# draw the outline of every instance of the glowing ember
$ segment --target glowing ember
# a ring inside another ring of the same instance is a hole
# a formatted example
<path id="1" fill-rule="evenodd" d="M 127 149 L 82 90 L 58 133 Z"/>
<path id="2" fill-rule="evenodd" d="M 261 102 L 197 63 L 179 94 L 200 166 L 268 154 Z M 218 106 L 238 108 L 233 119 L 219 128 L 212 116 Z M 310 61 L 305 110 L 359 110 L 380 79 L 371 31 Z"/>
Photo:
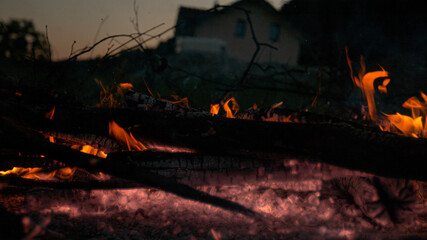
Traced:
<path id="1" fill-rule="evenodd" d="M 101 150 L 95 148 L 89 145 L 85 145 L 80 148 L 80 146 L 78 145 L 73 145 L 71 148 L 80 150 L 81 152 L 89 154 L 103 158 L 106 158 L 107 156 L 108 155 Z"/>
<path id="2" fill-rule="evenodd" d="M 134 86 L 130 83 L 121 83 L 120 82 L 119 87 L 124 90 L 132 91 L 133 87 Z"/>
<path id="3" fill-rule="evenodd" d="M 134 136 L 129 131 L 129 134 L 114 121 L 110 121 L 112 122 L 109 122 L 109 132 L 110 136 L 114 137 L 116 140 L 126 145 L 129 151 L 143 151 L 149 149 L 155 149 L 160 151 L 169 152 L 187 152 L 191 153 L 196 151 L 190 149 L 182 148 L 167 146 L 163 146 L 155 144 L 144 145 L 140 141 L 136 140 Z"/>
<path id="4" fill-rule="evenodd" d="M 55 111 L 55 107 L 53 107 L 53 108 L 50 112 L 46 113 L 45 117 L 50 120 L 53 120 L 54 115 Z"/>
<path id="5" fill-rule="evenodd" d="M 175 101 L 171 101 L 163 99 L 162 100 L 175 104 L 182 104 L 186 107 L 189 108 L 189 102 L 187 97 L 181 98 L 177 95 L 171 95 L 171 97 L 175 99 Z"/>
<path id="6" fill-rule="evenodd" d="M 70 168 L 68 167 L 55 170 L 49 173 L 42 172 L 42 168 L 30 168 L 14 167 L 13 169 L 5 171 L 0 171 L 0 176 L 2 176 L 12 174 L 16 175 L 22 178 L 28 179 L 47 180 L 55 180 L 60 179 L 64 180 L 69 179 L 73 176 L 77 168 Z"/>
<path id="7" fill-rule="evenodd" d="M 129 151 L 133 150 L 142 151 L 148 149 L 141 142 L 137 140 L 133 137 L 132 133 L 129 133 L 129 134 L 114 121 L 110 121 L 109 124 L 109 132 L 110 136 L 114 137 L 116 140 L 124 144 L 126 144 Z"/>

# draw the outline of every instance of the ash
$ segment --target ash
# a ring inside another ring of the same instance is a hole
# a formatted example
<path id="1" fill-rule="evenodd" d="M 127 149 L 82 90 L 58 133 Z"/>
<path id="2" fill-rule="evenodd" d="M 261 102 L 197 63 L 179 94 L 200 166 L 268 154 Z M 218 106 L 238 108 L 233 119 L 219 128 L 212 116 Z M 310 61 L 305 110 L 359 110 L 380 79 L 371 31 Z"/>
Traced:
<path id="1" fill-rule="evenodd" d="M 10 203 L 8 208 L 23 216 L 28 216 L 35 225 L 47 218 L 51 220 L 45 231 L 34 239 L 277 239 L 422 239 L 427 238 L 427 210 L 425 203 L 418 202 L 419 213 L 414 214 L 411 221 L 390 226 L 382 225 L 365 214 L 357 204 L 347 201 L 345 197 L 336 195 L 336 183 L 314 180 L 260 183 L 255 185 L 203 186 L 197 188 L 207 193 L 236 202 L 261 214 L 262 218 L 258 219 L 198 202 L 184 199 L 157 189 L 142 188 L 115 190 L 70 190 L 32 189 L 23 195 L 8 195 L 7 198 Z"/>

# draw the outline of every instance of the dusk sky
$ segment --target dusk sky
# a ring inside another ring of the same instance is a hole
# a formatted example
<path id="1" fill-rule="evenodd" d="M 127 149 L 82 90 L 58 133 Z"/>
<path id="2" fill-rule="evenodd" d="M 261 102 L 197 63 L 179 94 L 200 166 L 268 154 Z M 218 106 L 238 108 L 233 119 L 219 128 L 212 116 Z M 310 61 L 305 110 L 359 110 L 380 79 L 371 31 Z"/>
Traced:
<path id="1" fill-rule="evenodd" d="M 75 40 L 74 50 L 93 44 L 95 40 L 99 40 L 109 35 L 120 34 L 128 34 L 136 32 L 134 26 L 131 22 L 131 18 L 135 18 L 134 9 L 134 0 L 49 0 L 41 0 L 37 1 L 31 0 L 0 0 L 0 21 L 8 21 L 11 19 L 22 19 L 33 20 L 37 30 L 45 33 L 45 26 L 48 26 L 48 36 L 52 47 L 54 60 L 64 59 L 69 56 L 73 42 Z M 136 0 L 136 5 L 138 9 L 138 24 L 141 32 L 163 23 L 165 24 L 149 34 L 155 35 L 165 30 L 170 27 L 174 26 L 176 19 L 179 6 L 185 6 L 208 9 L 212 7 L 215 2 L 224 5 L 229 4 L 237 0 Z M 106 52 L 107 46 L 102 46 L 95 49 L 94 53 L 86 55 L 86 57 L 102 55 Z M 287 0 L 268 0 L 274 7 L 279 8 Z M 163 40 L 172 37 L 173 31 L 172 31 L 162 37 Z M 155 46 L 159 41 L 151 41 L 150 45 Z M 121 42 L 127 41 L 124 39 L 117 40 Z M 115 46 L 120 45 L 116 41 Z M 100 30 L 97 36 L 98 28 Z"/>

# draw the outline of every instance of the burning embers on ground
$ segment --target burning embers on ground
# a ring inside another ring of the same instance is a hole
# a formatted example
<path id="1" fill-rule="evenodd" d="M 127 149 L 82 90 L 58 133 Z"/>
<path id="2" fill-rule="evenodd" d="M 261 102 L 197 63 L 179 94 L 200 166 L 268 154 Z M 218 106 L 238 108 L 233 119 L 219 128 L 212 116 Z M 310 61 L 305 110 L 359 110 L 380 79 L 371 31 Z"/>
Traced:
<path id="1" fill-rule="evenodd" d="M 18 217 L 17 223 L 22 226 L 22 231 L 10 235 L 30 238 L 65 239 L 98 238 L 143 239 L 149 238 L 180 239 L 212 238 L 217 239 L 252 238 L 341 239 L 399 239 L 403 237 L 426 237 L 427 215 L 423 183 L 401 179 L 381 177 L 371 174 L 330 165 L 302 155 L 298 158 L 290 157 L 280 152 L 275 156 L 261 151 L 235 150 L 220 146 L 231 154 L 216 154 L 216 144 L 205 146 L 211 142 L 193 143 L 197 150 L 187 147 L 188 143 L 181 144 L 179 140 L 194 136 L 180 131 L 158 139 L 172 138 L 178 146 L 169 145 L 155 139 L 145 139 L 131 132 L 139 130 L 138 126 L 122 127 L 112 119 L 99 124 L 108 125 L 108 130 L 101 136 L 84 132 L 79 134 L 41 131 L 46 143 L 39 144 L 48 152 L 35 155 L 20 153 L 13 157 L 24 165 L 34 157 L 42 166 L 13 167 L 0 172 L 2 179 L 0 198 L 4 209 Z M 222 104 L 213 104 L 209 113 L 188 107 L 188 99 L 176 97 L 174 102 L 131 91 L 133 85 L 126 83 L 108 88 L 98 81 L 102 89 L 100 107 L 122 107 L 127 104 L 132 107 L 132 111 L 167 112 L 177 117 L 206 119 L 209 124 L 219 118 L 220 126 L 232 124 L 235 118 L 251 121 L 303 123 L 318 120 L 318 116 L 301 113 L 289 113 L 280 109 L 281 103 L 275 104 L 270 109 L 259 109 L 256 105 L 246 112 L 240 113 L 236 99 L 230 98 Z M 412 110 L 412 116 L 378 114 L 375 107 L 373 83 L 375 79 L 389 76 L 385 70 L 367 73 L 362 61 L 361 71 L 358 76 L 352 76 L 355 85 L 361 89 L 366 97 L 369 109 L 369 118 L 384 130 L 416 138 L 427 137 L 426 127 L 427 97 L 421 92 L 424 103 L 414 97 L 405 102 L 403 106 Z M 202 140 L 221 134 L 221 128 L 209 127 L 205 129 L 202 123 L 197 139 Z M 49 121 L 55 121 L 60 107 L 56 106 L 42 115 Z M 389 80 L 385 79 L 378 90 L 386 93 Z M 75 159 L 65 156 L 80 151 L 89 155 L 74 155 Z M 61 153 L 59 146 L 67 146 L 67 153 Z M 273 145 L 282 147 L 283 143 L 271 141 Z M 223 122 L 223 116 L 232 120 Z"/>

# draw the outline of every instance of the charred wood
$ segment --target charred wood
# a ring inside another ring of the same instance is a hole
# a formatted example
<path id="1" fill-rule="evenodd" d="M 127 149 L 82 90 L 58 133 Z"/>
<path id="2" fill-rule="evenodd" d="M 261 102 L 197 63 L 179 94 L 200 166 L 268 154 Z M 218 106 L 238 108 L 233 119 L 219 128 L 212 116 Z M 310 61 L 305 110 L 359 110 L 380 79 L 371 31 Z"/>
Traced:
<path id="1" fill-rule="evenodd" d="M 353 176 L 372 176 L 366 173 L 345 169 L 320 162 L 301 161 L 294 159 L 279 159 L 266 161 L 262 159 L 224 156 L 218 155 L 209 155 L 194 153 L 170 153 L 151 151 L 144 151 L 142 152 L 131 152 L 111 153 L 108 158 L 115 159 L 126 159 L 133 162 L 138 166 L 148 170 L 151 172 L 162 176 L 174 178 L 179 182 L 192 186 L 211 185 L 215 186 L 230 185 L 242 185 L 253 184 L 258 185 L 263 184 L 268 185 L 272 183 L 318 180 L 319 184 L 322 181 L 337 178 Z"/>
<path id="2" fill-rule="evenodd" d="M 4 176 L 0 178 L 0 182 L 6 184 L 2 186 L 2 191 L 4 191 L 8 188 L 39 188 L 62 189 L 74 189 L 89 190 L 112 189 L 122 189 L 143 187 L 146 185 L 136 183 L 132 181 L 128 181 L 123 179 L 97 180 L 82 181 L 78 180 L 68 181 L 46 181 L 27 179 L 22 178 L 14 176 Z"/>
<path id="3" fill-rule="evenodd" d="M 54 119 L 39 122 L 29 120 L 35 118 L 33 109 L 25 111 L 26 107 L 19 105 L 14 108 L 22 110 L 19 120 L 26 120 L 25 124 L 33 128 L 47 132 L 80 133 L 91 134 L 108 138 L 108 122 L 113 119 L 121 126 L 128 129 L 144 143 L 155 143 L 160 145 L 181 147 L 195 150 L 200 153 L 215 154 L 220 153 L 225 156 L 241 156 L 264 159 L 273 159 L 287 157 L 302 159 L 317 160 L 342 167 L 376 174 L 381 176 L 421 180 L 426 181 L 427 157 L 427 140 L 405 137 L 352 123 L 335 121 L 323 123 L 285 123 L 223 118 L 219 116 L 212 117 L 204 112 L 164 112 L 146 111 L 131 109 L 88 109 L 57 107 Z M 45 116 L 38 114 L 41 119 Z"/>
<path id="4" fill-rule="evenodd" d="M 50 158 L 58 159 L 70 166 L 76 166 L 91 171 L 101 171 L 108 174 L 133 181 L 168 192 L 172 193 L 181 197 L 209 204 L 259 219 L 263 219 L 260 215 L 253 211 L 241 205 L 219 197 L 215 197 L 184 184 L 176 182 L 176 180 L 155 174 L 130 162 L 123 161 L 123 159 L 115 159 L 109 158 L 105 159 L 82 153 L 67 147 L 47 142 L 42 138 L 30 130 L 9 119 L 1 118 L 0 122 L 4 128 L 7 135 L 14 135 L 19 136 L 18 142 L 24 142 L 27 147 L 34 151 L 41 152 Z"/>
<path id="5" fill-rule="evenodd" d="M 391 227 L 397 224 L 412 222 L 417 215 L 421 212 L 423 203 L 418 200 L 414 183 L 407 180 L 392 179 L 380 177 L 363 177 L 353 176 L 335 179 L 325 182 L 324 186 L 328 186 L 322 190 L 324 197 L 333 196 L 341 207 L 341 211 L 345 214 L 354 217 L 362 217 L 368 219 L 372 224 L 387 228 Z"/>

